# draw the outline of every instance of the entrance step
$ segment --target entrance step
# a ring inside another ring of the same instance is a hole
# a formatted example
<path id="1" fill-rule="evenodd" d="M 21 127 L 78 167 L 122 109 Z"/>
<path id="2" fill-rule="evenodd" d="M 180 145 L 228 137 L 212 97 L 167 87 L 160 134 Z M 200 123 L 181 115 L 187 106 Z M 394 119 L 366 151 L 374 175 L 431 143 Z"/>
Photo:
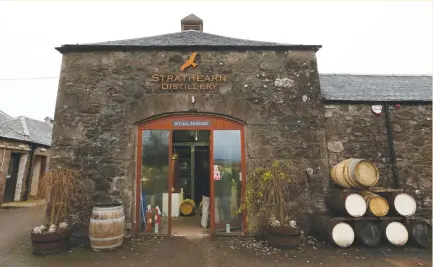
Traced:
<path id="1" fill-rule="evenodd" d="M 19 208 L 34 207 L 38 205 L 42 204 L 44 203 L 38 200 L 26 200 L 28 201 L 10 202 L 1 204 L 1 208 Z"/>

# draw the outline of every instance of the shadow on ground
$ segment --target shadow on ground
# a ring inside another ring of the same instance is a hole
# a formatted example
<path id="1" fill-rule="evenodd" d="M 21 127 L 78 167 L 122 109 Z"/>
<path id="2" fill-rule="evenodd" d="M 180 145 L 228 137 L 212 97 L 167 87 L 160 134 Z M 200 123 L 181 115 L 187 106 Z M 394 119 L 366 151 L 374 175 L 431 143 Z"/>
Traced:
<path id="1" fill-rule="evenodd" d="M 78 266 L 82 267 L 91 266 L 160 266 L 193 267 L 234 266 L 238 267 L 265 266 L 292 266 L 296 267 L 311 266 L 344 267 L 408 267 L 431 266 L 431 251 L 415 249 L 410 247 L 402 248 L 383 247 L 375 249 L 369 249 L 353 247 L 346 249 L 339 249 L 328 246 L 316 241 L 309 241 L 301 248 L 289 250 L 281 250 L 268 247 L 262 243 L 250 238 L 205 238 L 159 237 L 157 238 L 138 238 L 127 240 L 121 248 L 110 252 L 95 252 L 86 246 L 79 246 L 63 253 L 47 256 L 32 256 L 31 251 L 31 243 L 27 242 L 0 263 L 0 267 L 37 267 Z"/>

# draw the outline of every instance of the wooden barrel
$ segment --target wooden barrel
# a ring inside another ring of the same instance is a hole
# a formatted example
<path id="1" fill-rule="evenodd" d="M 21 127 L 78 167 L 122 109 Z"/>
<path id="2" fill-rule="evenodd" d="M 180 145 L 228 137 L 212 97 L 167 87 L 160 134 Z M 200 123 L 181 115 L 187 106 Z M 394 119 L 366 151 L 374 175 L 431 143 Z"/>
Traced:
<path id="1" fill-rule="evenodd" d="M 366 213 L 367 207 L 366 203 L 364 199 L 360 194 L 350 192 L 334 191 L 330 191 L 325 197 L 325 204 L 329 210 L 336 214 L 341 213 L 339 214 L 349 215 L 353 217 L 361 217 Z"/>
<path id="2" fill-rule="evenodd" d="M 417 207 L 415 199 L 410 195 L 406 193 L 401 192 L 399 193 L 394 193 L 390 194 L 388 202 L 390 203 L 393 212 L 398 214 L 402 216 L 408 217 L 414 215 L 416 211 Z"/>
<path id="3" fill-rule="evenodd" d="M 125 224 L 125 218 L 123 206 L 122 204 L 108 204 L 104 205 L 99 205 L 94 207 L 92 213 L 90 221 L 89 230 L 89 237 L 92 248 L 96 250 L 110 250 L 118 247 L 123 244 Z"/>
<path id="4" fill-rule="evenodd" d="M 181 214 L 185 216 L 189 216 L 194 214 L 194 211 L 196 206 L 194 201 L 190 199 L 185 199 L 180 205 L 180 210 Z"/>
<path id="5" fill-rule="evenodd" d="M 379 246 L 382 240 L 383 235 L 380 228 L 376 222 L 367 220 L 365 221 L 356 221 L 353 223 L 353 227 L 356 241 L 360 244 L 369 247 L 375 247 Z"/>
<path id="6" fill-rule="evenodd" d="M 330 234 L 330 237 L 334 244 L 340 247 L 348 247 L 353 244 L 355 236 L 354 233 L 353 228 L 348 224 L 344 222 L 334 222 L 327 228 Z"/>
<path id="7" fill-rule="evenodd" d="M 411 221 L 407 226 L 407 227 L 409 234 L 409 239 L 410 243 L 422 248 L 431 248 L 432 244 L 432 227 L 429 223 L 422 221 Z"/>
<path id="8" fill-rule="evenodd" d="M 407 243 L 409 238 L 409 234 L 406 227 L 401 223 L 399 222 L 395 222 L 383 221 L 381 224 L 381 229 L 384 234 L 385 237 L 388 242 L 395 246 L 402 246 Z"/>
<path id="9" fill-rule="evenodd" d="M 343 161 L 334 166 L 331 170 L 331 177 L 334 182 L 341 187 L 346 188 L 359 188 L 359 189 L 372 187 L 376 185 L 379 179 L 379 172 L 377 168 L 374 164 L 369 161 L 361 159 L 356 159 L 352 158 Z"/>
<path id="10" fill-rule="evenodd" d="M 324 218 L 319 218 L 314 221 L 312 225 L 317 236 L 332 245 L 344 248 L 352 245 L 355 239 L 355 235 L 353 229 L 350 225 L 346 223 L 341 221 Z"/>
<path id="11" fill-rule="evenodd" d="M 389 205 L 386 199 L 379 195 L 371 192 L 365 191 L 361 192 L 361 194 L 364 198 L 366 202 L 367 206 L 368 213 L 378 217 L 382 217 L 388 214 L 389 209 Z"/>

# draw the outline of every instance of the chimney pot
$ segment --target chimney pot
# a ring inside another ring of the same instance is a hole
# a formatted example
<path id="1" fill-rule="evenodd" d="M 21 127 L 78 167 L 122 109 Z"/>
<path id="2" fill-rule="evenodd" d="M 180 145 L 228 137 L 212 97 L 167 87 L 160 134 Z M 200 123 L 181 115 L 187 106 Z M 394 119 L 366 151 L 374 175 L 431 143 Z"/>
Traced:
<path id="1" fill-rule="evenodd" d="M 52 124 L 53 124 L 54 120 L 54 119 L 48 116 L 43 120 L 47 123 Z"/>

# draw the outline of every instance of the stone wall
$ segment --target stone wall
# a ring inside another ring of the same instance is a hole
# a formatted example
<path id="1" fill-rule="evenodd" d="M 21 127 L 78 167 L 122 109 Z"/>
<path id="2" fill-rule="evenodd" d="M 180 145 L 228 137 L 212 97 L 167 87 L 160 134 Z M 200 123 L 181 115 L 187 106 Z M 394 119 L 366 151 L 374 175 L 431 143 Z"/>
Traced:
<path id="1" fill-rule="evenodd" d="M 394 144 L 396 153 L 400 184 L 416 197 L 418 209 L 416 214 L 422 217 L 431 219 L 432 215 L 432 119 L 432 104 L 403 104 L 397 109 L 390 110 L 393 126 Z"/>
<path id="2" fill-rule="evenodd" d="M 387 131 L 386 124 L 385 115 L 377 116 L 372 113 L 370 104 L 349 104 L 334 103 L 325 105 L 326 134 L 329 166 L 332 167 L 342 160 L 350 158 L 361 158 L 369 160 L 376 164 L 380 173 L 380 178 L 378 186 L 393 186 L 390 155 L 388 147 Z"/>
<path id="3" fill-rule="evenodd" d="M 312 188 L 319 190 L 314 196 L 320 198 L 326 180 L 322 174 L 327 172 L 323 109 L 321 99 L 315 53 L 311 51 L 264 51 L 224 52 L 202 51 L 197 58 L 198 67 L 184 71 L 189 75 L 227 75 L 228 81 L 220 83 L 216 90 L 202 91 L 171 91 L 161 90 L 161 85 L 151 79 L 153 74 L 180 74 L 179 67 L 190 56 L 190 52 L 173 51 L 119 52 L 69 53 L 63 56 L 53 132 L 52 163 L 82 170 L 83 174 L 95 183 L 94 202 L 108 202 L 123 199 L 128 222 L 132 221 L 130 216 L 133 210 L 134 187 L 136 163 L 136 125 L 144 119 L 170 112 L 185 112 L 191 108 L 190 99 L 193 94 L 197 100 L 195 107 L 198 112 L 228 115 L 246 122 L 247 165 L 249 170 L 267 163 L 272 159 L 291 159 L 312 168 L 318 178 L 312 181 Z M 299 168 L 299 175 L 305 176 L 305 169 Z M 320 206 L 323 201 L 314 201 Z"/>
<path id="4" fill-rule="evenodd" d="M 370 160 L 376 164 L 380 172 L 379 186 L 395 188 L 395 184 L 392 172 L 385 115 L 384 110 L 380 116 L 373 115 L 370 104 L 326 103 L 325 108 L 326 133 L 329 168 L 346 158 L 361 158 Z M 399 177 L 399 184 L 414 195 L 417 199 L 419 209 L 418 214 L 422 216 L 431 218 L 431 202 L 432 160 L 431 156 L 432 150 L 431 118 L 432 114 L 431 104 L 402 104 L 398 109 L 390 104 L 390 115 L 393 126 L 394 145 L 396 154 Z"/>

